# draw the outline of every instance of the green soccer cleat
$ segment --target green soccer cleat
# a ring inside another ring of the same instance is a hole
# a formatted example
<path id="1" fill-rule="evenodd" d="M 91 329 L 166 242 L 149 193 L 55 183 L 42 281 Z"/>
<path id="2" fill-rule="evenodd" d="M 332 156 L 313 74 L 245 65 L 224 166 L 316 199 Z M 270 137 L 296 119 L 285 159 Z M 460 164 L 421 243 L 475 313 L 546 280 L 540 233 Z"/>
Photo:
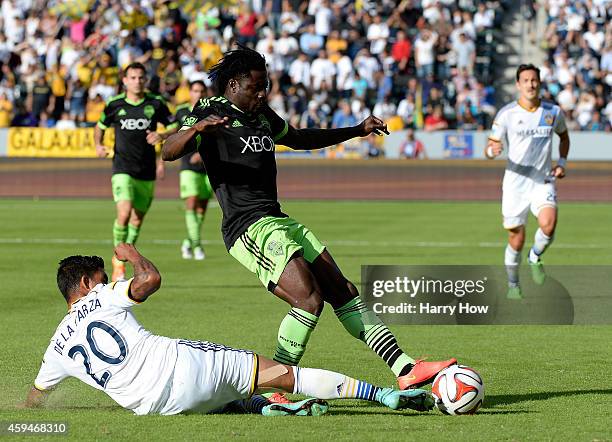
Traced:
<path id="1" fill-rule="evenodd" d="M 521 290 L 519 286 L 515 286 L 513 287 L 509 287 L 506 297 L 507 299 L 516 300 L 522 300 L 523 296 Z"/>
<path id="2" fill-rule="evenodd" d="M 290 403 L 273 403 L 265 406 L 262 410 L 262 415 L 267 416 L 320 416 L 328 412 L 329 407 L 327 402 L 321 399 L 310 398 L 301 401 Z"/>
<path id="3" fill-rule="evenodd" d="M 543 285 L 545 281 L 546 277 L 543 266 L 540 260 L 534 263 L 530 261 L 529 263 L 531 270 L 532 278 L 534 282 L 538 285 Z"/>
<path id="4" fill-rule="evenodd" d="M 420 389 L 398 390 L 391 388 L 383 388 L 377 393 L 376 400 L 379 402 L 394 410 L 399 410 L 407 408 L 418 411 L 430 411 L 434 406 L 435 402 L 431 394 L 424 390 Z"/>

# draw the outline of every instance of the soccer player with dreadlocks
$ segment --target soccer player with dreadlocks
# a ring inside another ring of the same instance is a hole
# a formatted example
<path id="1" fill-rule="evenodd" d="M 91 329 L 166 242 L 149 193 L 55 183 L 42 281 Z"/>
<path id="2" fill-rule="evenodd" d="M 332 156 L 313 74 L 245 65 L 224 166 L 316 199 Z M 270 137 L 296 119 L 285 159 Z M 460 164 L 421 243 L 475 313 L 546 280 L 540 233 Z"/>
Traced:
<path id="1" fill-rule="evenodd" d="M 203 99 L 183 122 L 181 129 L 166 140 L 162 150 L 163 160 L 171 161 L 197 150 L 204 161 L 211 183 L 223 212 L 222 231 L 225 244 L 231 255 L 256 275 L 269 291 L 290 304 L 291 308 L 279 326 L 275 360 L 288 365 L 297 365 L 303 354 L 310 336 L 318 321 L 325 302 L 330 304 L 341 323 L 352 336 L 361 340 L 385 361 L 398 379 L 400 389 L 416 388 L 432 381 L 438 372 L 457 362 L 454 358 L 439 362 L 427 362 L 413 359 L 401 350 L 394 335 L 378 317 L 361 301 L 356 286 L 345 278 L 327 249 L 310 230 L 282 212 L 277 198 L 275 144 L 279 143 L 296 150 L 319 149 L 373 133 L 388 133 L 384 122 L 372 115 L 354 127 L 331 129 L 296 129 L 279 117 L 267 104 L 268 78 L 265 59 L 255 51 L 241 47 L 227 53 L 208 73 L 218 96 Z"/>

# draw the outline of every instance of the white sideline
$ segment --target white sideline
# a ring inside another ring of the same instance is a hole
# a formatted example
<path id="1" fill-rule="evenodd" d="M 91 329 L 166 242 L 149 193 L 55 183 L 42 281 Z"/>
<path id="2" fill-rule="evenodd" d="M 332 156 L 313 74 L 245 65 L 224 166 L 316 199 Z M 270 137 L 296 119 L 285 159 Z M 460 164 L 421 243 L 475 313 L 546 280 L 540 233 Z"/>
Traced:
<path id="1" fill-rule="evenodd" d="M 335 240 L 327 241 L 323 240 L 324 244 L 337 247 L 390 247 L 426 248 L 501 248 L 505 246 L 506 242 L 479 242 L 475 243 L 463 242 L 407 241 L 370 241 L 348 240 Z M 61 244 L 80 244 L 109 245 L 113 243 L 110 239 L 49 238 L 0 238 L 0 244 L 40 244 L 44 245 Z M 553 248 L 570 249 L 612 249 L 612 244 L 582 244 L 560 243 L 555 242 Z M 183 240 L 165 240 L 161 239 L 151 240 L 141 239 L 139 243 L 176 246 L 181 244 Z M 202 240 L 203 245 L 223 245 L 223 242 L 219 240 Z"/>

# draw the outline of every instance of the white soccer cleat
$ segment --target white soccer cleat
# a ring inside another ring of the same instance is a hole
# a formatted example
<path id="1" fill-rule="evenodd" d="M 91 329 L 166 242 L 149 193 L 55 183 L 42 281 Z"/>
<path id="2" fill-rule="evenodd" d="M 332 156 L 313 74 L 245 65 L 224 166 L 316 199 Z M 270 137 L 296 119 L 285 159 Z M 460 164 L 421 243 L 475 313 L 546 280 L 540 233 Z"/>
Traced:
<path id="1" fill-rule="evenodd" d="M 200 246 L 196 246 L 193 250 L 193 256 L 195 260 L 204 260 L 205 258 L 205 254 L 203 248 Z"/>
<path id="2" fill-rule="evenodd" d="M 183 259 L 192 259 L 194 256 L 191 249 L 190 242 L 187 240 L 185 240 L 182 245 L 181 248 L 181 254 Z"/>

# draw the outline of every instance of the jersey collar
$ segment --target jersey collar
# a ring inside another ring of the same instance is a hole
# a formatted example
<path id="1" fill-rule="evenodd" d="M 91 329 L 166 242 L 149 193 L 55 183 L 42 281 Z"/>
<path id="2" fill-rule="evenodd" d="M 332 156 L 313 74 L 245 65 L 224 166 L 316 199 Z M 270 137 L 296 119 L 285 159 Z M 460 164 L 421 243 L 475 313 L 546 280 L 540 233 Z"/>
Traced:
<path id="1" fill-rule="evenodd" d="M 520 100 L 517 100 L 517 104 L 522 108 L 527 111 L 532 113 L 536 111 L 540 106 L 541 104 L 541 100 L 539 99 L 537 104 L 535 107 L 531 108 L 526 107 L 521 104 Z"/>
<path id="2" fill-rule="evenodd" d="M 127 93 L 125 99 L 125 102 L 133 106 L 137 106 L 143 103 L 145 99 L 145 97 L 144 97 L 137 101 L 133 101 L 127 98 Z"/>

